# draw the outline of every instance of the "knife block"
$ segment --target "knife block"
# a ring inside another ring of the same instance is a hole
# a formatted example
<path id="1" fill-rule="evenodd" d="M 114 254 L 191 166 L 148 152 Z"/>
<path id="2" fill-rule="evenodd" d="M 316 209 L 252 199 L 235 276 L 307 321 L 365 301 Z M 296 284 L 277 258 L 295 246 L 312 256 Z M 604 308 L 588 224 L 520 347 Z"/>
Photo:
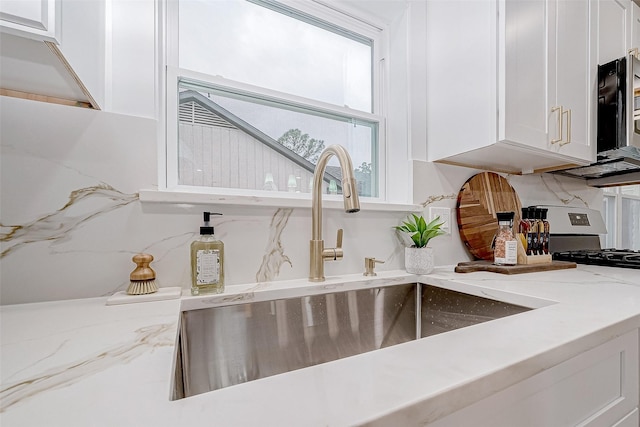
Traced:
<path id="1" fill-rule="evenodd" d="M 517 245 L 517 264 L 520 265 L 548 264 L 552 263 L 552 257 L 550 254 L 536 255 L 527 255 L 521 239 L 516 237 Z"/>

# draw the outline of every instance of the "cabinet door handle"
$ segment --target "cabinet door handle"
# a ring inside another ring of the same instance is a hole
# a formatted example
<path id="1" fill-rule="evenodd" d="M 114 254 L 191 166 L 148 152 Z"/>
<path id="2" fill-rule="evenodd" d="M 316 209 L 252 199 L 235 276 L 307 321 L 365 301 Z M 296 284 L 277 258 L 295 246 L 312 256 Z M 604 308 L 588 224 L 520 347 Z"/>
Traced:
<path id="1" fill-rule="evenodd" d="M 555 139 L 551 139 L 551 144 L 554 144 L 562 141 L 562 137 L 563 107 L 561 106 L 555 106 L 557 107 L 552 107 L 551 111 L 552 113 L 557 112 L 558 112 L 557 117 L 557 136 L 559 136 Z"/>
<path id="2" fill-rule="evenodd" d="M 567 129 L 567 137 L 566 141 L 562 141 L 560 142 L 560 146 L 562 146 L 571 143 L 571 109 L 568 109 L 564 111 L 563 110 L 562 115 L 567 114 L 567 121 L 566 125 Z"/>

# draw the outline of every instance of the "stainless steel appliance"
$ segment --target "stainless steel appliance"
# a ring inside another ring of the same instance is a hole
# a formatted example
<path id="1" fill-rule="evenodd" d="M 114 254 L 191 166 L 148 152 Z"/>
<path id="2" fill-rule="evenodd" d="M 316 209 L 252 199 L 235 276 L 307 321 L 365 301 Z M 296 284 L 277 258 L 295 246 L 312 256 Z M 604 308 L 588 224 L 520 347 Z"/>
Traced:
<path id="1" fill-rule="evenodd" d="M 561 206 L 539 206 L 548 209 L 548 220 L 551 226 L 551 234 L 549 246 L 554 260 L 571 261 L 581 264 L 585 264 L 640 269 L 640 251 L 624 249 L 601 248 L 600 235 L 607 232 L 601 213 L 596 210 L 585 208 Z"/>
<path id="2" fill-rule="evenodd" d="M 597 141 L 597 162 L 590 165 L 557 171 L 560 174 L 587 179 L 590 185 L 601 187 L 634 183 L 640 182 L 640 61 L 633 52 L 628 56 L 598 66 Z"/>
<path id="3" fill-rule="evenodd" d="M 571 261 L 581 264 L 598 265 L 614 267 L 631 268 L 640 269 L 640 251 L 611 249 L 603 249 L 599 250 L 584 250 L 566 251 L 554 253 L 553 258 L 558 260 Z"/>
<path id="4" fill-rule="evenodd" d="M 637 156 L 640 136 L 638 127 L 636 123 L 636 83 L 640 79 L 637 75 L 640 71 L 640 62 L 633 54 L 626 58 L 621 58 L 598 67 L 598 113 L 597 146 L 599 156 L 609 159 L 617 159 L 626 155 Z"/>

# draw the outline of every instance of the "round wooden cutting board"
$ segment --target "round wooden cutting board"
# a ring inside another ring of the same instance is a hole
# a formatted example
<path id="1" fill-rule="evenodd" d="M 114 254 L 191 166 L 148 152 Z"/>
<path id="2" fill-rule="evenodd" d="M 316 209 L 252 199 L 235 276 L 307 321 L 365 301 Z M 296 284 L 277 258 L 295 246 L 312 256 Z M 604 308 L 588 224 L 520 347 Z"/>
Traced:
<path id="1" fill-rule="evenodd" d="M 477 259 L 493 261 L 493 250 L 490 245 L 498 229 L 498 224 L 496 212 L 506 212 L 511 211 L 515 212 L 514 225 L 514 233 L 520 219 L 521 203 L 517 194 L 504 177 L 492 172 L 484 172 L 475 175 L 465 182 L 458 194 L 456 208 L 457 221 L 460 237 L 472 255 Z"/>

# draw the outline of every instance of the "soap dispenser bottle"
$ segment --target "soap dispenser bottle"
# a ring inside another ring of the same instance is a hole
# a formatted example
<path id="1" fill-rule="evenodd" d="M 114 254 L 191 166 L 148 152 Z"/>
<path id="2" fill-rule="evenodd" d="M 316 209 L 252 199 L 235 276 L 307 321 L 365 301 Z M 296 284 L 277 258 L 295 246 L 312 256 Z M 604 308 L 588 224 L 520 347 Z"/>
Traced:
<path id="1" fill-rule="evenodd" d="M 210 225 L 210 215 L 223 215 L 218 213 L 203 212 L 204 224 L 200 229 L 200 237 L 191 243 L 191 276 L 192 280 L 191 295 L 197 295 L 209 293 L 222 293 L 224 290 L 224 243 L 214 237 L 214 227 Z"/>

